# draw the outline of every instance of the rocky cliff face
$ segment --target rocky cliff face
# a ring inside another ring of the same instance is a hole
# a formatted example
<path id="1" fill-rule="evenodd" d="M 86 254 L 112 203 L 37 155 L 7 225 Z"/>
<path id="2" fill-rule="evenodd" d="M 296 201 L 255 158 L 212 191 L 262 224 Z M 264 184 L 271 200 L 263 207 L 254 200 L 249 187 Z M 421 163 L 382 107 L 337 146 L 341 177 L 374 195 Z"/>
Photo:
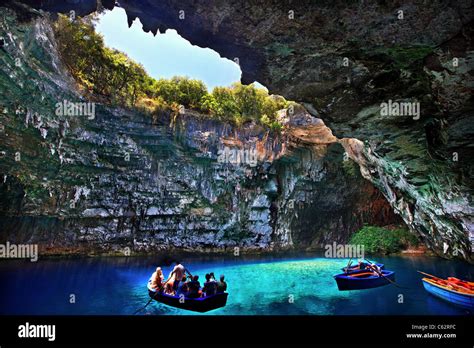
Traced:
<path id="1" fill-rule="evenodd" d="M 175 1 L 145 2 L 134 0 L 124 0 L 119 3 L 126 9 L 130 22 L 138 16 L 148 32 L 173 28 L 194 44 L 212 48 L 230 59 L 237 58 L 242 68 L 244 82 L 261 81 L 273 92 L 304 103 L 309 112 L 325 122 L 339 140 L 333 140 L 322 147 L 305 141 L 316 133 L 296 129 L 297 151 L 286 152 L 275 148 L 268 168 L 262 167 L 271 189 L 266 196 L 269 200 L 259 216 L 272 230 L 271 238 L 279 245 L 291 245 L 300 242 L 306 245 L 321 241 L 320 233 L 335 233 L 336 229 L 350 231 L 356 219 L 346 214 L 378 216 L 377 212 L 367 213 L 367 203 L 361 196 L 368 192 L 377 193 L 368 182 L 359 181 L 358 174 L 349 180 L 337 159 L 342 157 L 341 143 L 350 158 L 358 163 L 362 175 L 380 189 L 394 210 L 437 254 L 471 259 L 473 233 L 472 182 L 472 82 L 472 20 L 474 11 L 471 1 L 456 1 L 355 2 L 319 1 L 287 3 L 269 0 L 264 2 Z M 63 1 L 26 1 L 37 8 L 53 11 L 75 10 L 79 14 L 89 13 L 97 7 L 96 1 L 64 2 Z M 419 103 L 420 115 L 381 115 L 380 105 L 389 101 Z M 291 197 L 306 197 L 301 210 L 288 215 Z M 303 216 L 315 222 L 312 229 L 303 229 Z M 328 220 L 317 220 L 316 205 L 321 208 Z M 289 148 L 294 145 L 289 137 L 283 141 L 276 141 Z M 322 191 L 326 194 L 333 192 L 334 198 L 323 199 L 318 193 Z M 108 8 L 114 7 L 113 1 L 102 0 L 101 4 Z M 385 206 L 376 200 L 374 206 L 385 211 Z M 259 197 L 259 193 L 248 197 L 252 202 Z M 358 191 L 360 200 L 357 204 L 353 200 Z"/>
<path id="2" fill-rule="evenodd" d="M 364 223 L 381 224 L 398 221 L 383 197 L 372 185 L 361 177 L 352 161 L 343 158 L 343 148 L 322 121 L 310 115 L 300 106 L 292 113 L 283 110 L 281 114 L 290 131 L 275 136 L 253 124 L 237 130 L 189 111 L 179 115 L 164 114 L 154 119 L 136 112 L 96 105 L 95 117 L 56 115 L 56 102 L 81 100 L 72 81 L 58 60 L 53 35 L 48 21 L 40 16 L 30 22 L 19 24 L 14 11 L 3 9 L 1 21 L 6 44 L 1 52 L 2 66 L 1 90 L 2 156 L 0 167 L 3 179 L 0 184 L 2 240 L 40 243 L 44 252 L 127 252 L 142 252 L 176 248 L 182 250 L 203 251 L 268 250 L 317 248 L 326 243 L 345 240 Z"/>

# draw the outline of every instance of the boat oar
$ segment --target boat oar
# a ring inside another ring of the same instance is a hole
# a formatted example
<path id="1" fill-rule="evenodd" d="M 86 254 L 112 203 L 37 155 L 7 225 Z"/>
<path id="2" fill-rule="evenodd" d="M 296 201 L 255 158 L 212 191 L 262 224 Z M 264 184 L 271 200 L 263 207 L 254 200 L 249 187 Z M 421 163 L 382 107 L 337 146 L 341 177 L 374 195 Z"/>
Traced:
<path id="1" fill-rule="evenodd" d="M 435 276 L 421 271 L 417 271 L 417 272 L 426 276 L 440 280 L 445 280 L 441 278 Z"/>
<path id="2" fill-rule="evenodd" d="M 363 259 L 369 263 L 369 264 L 374 266 L 373 271 L 377 274 L 385 279 L 392 284 L 399 288 L 409 289 L 408 287 L 404 287 L 399 285 L 395 282 L 391 280 L 383 275 L 382 271 L 378 271 L 376 265 L 370 261 L 366 259 Z"/>
<path id="3" fill-rule="evenodd" d="M 155 299 L 156 293 L 157 295 L 168 282 L 171 278 L 171 275 L 161 286 L 150 299 L 146 304 L 145 306 L 139 309 L 134 312 L 134 315 L 141 311 L 142 311 Z"/>
<path id="4" fill-rule="evenodd" d="M 345 270 L 346 275 L 349 271 L 349 268 L 352 262 L 352 258 L 351 256 L 350 260 L 349 260 Z"/>

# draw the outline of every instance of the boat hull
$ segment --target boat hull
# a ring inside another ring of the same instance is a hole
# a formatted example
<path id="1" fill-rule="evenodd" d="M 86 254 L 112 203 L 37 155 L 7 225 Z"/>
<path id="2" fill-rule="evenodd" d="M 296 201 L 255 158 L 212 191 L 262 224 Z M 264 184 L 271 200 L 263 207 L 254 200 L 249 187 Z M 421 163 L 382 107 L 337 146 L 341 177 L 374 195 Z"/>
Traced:
<path id="1" fill-rule="evenodd" d="M 431 294 L 448 302 L 469 309 L 474 310 L 474 295 L 464 294 L 446 289 L 439 286 L 433 284 L 429 282 L 422 278 L 423 287 L 424 285 L 425 290 Z"/>
<path id="2" fill-rule="evenodd" d="M 161 293 L 157 293 L 148 289 L 150 297 L 159 302 L 173 307 L 196 312 L 201 312 L 201 313 L 220 308 L 225 306 L 227 301 L 228 293 L 221 293 L 203 298 L 184 298 L 181 300 L 179 296 L 173 296 Z"/>
<path id="3" fill-rule="evenodd" d="M 365 271 L 361 271 L 349 273 L 349 275 L 345 273 L 334 276 L 339 290 L 341 291 L 350 290 L 360 290 L 379 287 L 387 285 L 395 281 L 395 272 L 391 271 L 384 270 L 382 271 L 383 277 L 377 276 L 357 277 L 353 277 L 359 273 L 368 273 Z"/>

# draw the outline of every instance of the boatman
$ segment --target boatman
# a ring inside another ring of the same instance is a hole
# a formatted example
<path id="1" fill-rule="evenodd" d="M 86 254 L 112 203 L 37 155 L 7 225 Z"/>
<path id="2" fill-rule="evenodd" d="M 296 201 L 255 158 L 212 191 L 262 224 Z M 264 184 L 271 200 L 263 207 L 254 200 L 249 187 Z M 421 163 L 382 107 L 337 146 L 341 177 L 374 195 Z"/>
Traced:
<path id="1" fill-rule="evenodd" d="M 180 281 L 185 275 L 186 271 L 187 271 L 185 267 L 178 261 L 176 261 L 176 265 L 175 266 L 170 274 L 169 279 L 170 277 L 169 283 L 173 284 L 173 289 L 176 290 Z"/>
<path id="2" fill-rule="evenodd" d="M 370 264 L 372 265 L 368 265 L 367 268 L 373 272 L 380 276 L 381 274 L 381 268 L 375 264 Z"/>

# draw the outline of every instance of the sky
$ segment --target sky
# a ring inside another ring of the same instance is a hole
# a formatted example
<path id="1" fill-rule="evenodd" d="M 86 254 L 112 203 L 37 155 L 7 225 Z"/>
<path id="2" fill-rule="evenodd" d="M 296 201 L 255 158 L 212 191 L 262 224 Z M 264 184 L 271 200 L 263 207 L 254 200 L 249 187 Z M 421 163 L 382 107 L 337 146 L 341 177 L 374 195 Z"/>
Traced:
<path id="1" fill-rule="evenodd" d="M 104 36 L 105 44 L 109 47 L 117 49 L 125 53 L 135 61 L 142 64 L 150 76 L 157 78 L 170 78 L 174 76 L 187 76 L 194 79 L 202 80 L 211 91 L 215 86 L 228 86 L 235 82 L 240 81 L 241 75 L 240 67 L 233 61 L 220 57 L 218 53 L 208 48 L 201 48 L 193 45 L 178 34 L 175 30 L 169 29 L 164 33 L 155 36 L 151 33 L 145 33 L 142 29 L 142 25 L 138 18 L 133 22 L 132 27 L 128 28 L 126 13 L 122 8 L 116 7 L 111 11 L 106 11 L 99 19 L 96 30 Z"/>

